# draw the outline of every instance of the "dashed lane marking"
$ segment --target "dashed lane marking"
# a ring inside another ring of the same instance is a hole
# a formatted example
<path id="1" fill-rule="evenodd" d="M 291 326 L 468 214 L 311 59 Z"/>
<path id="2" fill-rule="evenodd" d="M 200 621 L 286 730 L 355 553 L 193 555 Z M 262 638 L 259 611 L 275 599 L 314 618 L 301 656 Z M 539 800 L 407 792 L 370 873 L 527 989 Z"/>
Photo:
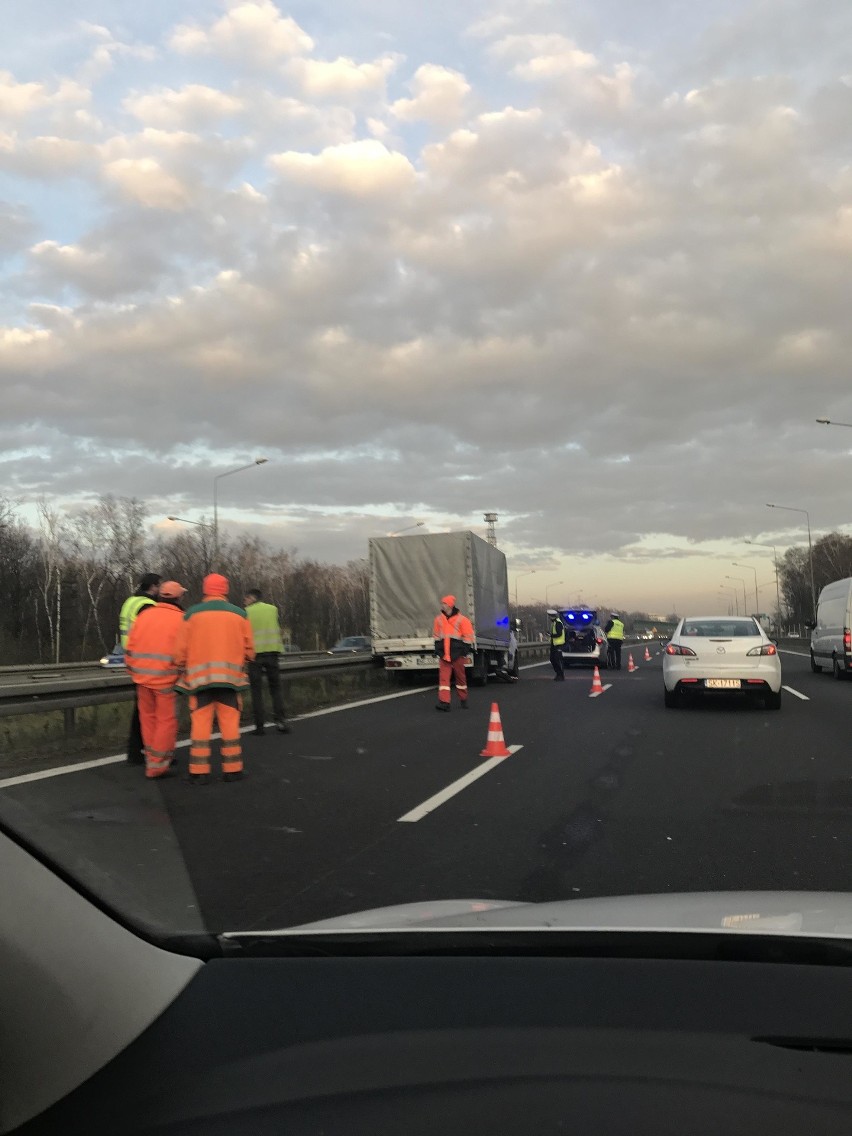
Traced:
<path id="1" fill-rule="evenodd" d="M 475 781 L 507 759 L 498 757 L 488 759 L 465 775 L 449 785 L 398 819 L 399 823 L 411 823 L 418 822 Z M 520 744 L 507 747 L 511 756 L 522 748 Z"/>
<path id="2" fill-rule="evenodd" d="M 602 690 L 591 693 L 589 695 L 590 698 L 596 698 L 603 694 L 611 688 L 613 684 L 605 684 L 602 689 Z"/>
<path id="3" fill-rule="evenodd" d="M 805 652 L 795 651 L 783 648 L 778 648 L 779 655 L 780 653 L 787 654 L 805 658 L 809 658 L 810 657 L 809 653 Z"/>
<path id="4" fill-rule="evenodd" d="M 809 697 L 802 693 L 789 686 L 785 685 L 784 684 L 783 689 L 787 691 L 791 694 L 800 699 L 805 701 L 809 701 L 811 699 Z"/>

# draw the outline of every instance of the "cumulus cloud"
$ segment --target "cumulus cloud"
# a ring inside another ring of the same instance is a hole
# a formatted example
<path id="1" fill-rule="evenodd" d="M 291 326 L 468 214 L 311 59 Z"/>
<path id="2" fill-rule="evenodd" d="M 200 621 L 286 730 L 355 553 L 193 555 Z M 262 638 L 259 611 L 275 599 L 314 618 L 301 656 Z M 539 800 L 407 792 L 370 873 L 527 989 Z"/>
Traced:
<path id="1" fill-rule="evenodd" d="M 340 97 L 346 98 L 367 93 L 383 93 L 388 78 L 399 64 L 399 56 L 387 55 L 379 59 L 364 63 L 357 63 L 354 59 L 342 57 L 329 61 L 306 58 L 295 59 L 287 65 L 286 73 L 296 80 L 304 97 L 315 97 L 319 98 Z"/>
<path id="2" fill-rule="evenodd" d="M 202 54 L 215 54 L 246 66 L 268 66 L 293 55 L 310 52 L 314 45 L 310 36 L 290 17 L 285 17 L 271 0 L 238 0 L 229 4 L 225 14 L 209 25 L 183 24 L 175 28 L 169 39 L 170 48 L 178 53 L 187 55 Z"/>
<path id="3" fill-rule="evenodd" d="M 400 152 L 390 150 L 378 140 L 361 140 L 325 148 L 319 155 L 290 151 L 269 156 L 269 165 L 284 179 L 293 184 L 300 184 L 331 193 L 349 194 L 358 197 L 381 195 L 386 196 L 411 188 L 416 176 L 411 162 Z"/>
<path id="4" fill-rule="evenodd" d="M 430 64 L 424 64 L 418 68 L 409 84 L 412 94 L 411 98 L 398 99 L 392 104 L 391 111 L 399 120 L 412 122 L 423 120 L 445 125 L 458 122 L 463 115 L 471 86 L 461 73 L 447 68 Z"/>
<path id="5" fill-rule="evenodd" d="M 190 131 L 212 127 L 222 120 L 239 114 L 244 108 L 243 100 L 226 92 L 200 84 L 190 84 L 178 90 L 166 89 L 131 96 L 123 100 L 124 109 L 148 126 Z"/>
<path id="6" fill-rule="evenodd" d="M 159 162 L 151 157 L 136 159 L 122 158 L 105 163 L 104 174 L 108 181 L 116 185 L 126 198 L 148 208 L 175 210 L 184 209 L 192 199 L 189 188 L 176 177 L 165 170 Z"/>

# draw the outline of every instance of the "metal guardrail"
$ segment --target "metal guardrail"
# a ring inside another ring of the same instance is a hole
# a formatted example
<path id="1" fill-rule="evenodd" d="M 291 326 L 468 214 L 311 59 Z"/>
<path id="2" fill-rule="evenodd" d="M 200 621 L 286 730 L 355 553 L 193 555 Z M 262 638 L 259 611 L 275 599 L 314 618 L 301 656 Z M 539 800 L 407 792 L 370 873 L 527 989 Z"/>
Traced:
<path id="1" fill-rule="evenodd" d="M 57 666 L 48 664 L 0 668 L 0 719 L 51 712 L 63 712 L 66 736 L 72 736 L 75 726 L 75 713 L 78 708 L 127 701 L 133 699 L 133 681 L 123 668 L 110 670 L 91 663 L 70 663 Z M 334 655 L 312 652 L 297 656 L 285 655 L 280 658 L 281 675 L 293 678 L 319 677 L 347 669 L 372 667 L 377 664 L 371 654 Z M 519 644 L 519 652 L 526 655 L 548 647 L 537 643 Z"/>

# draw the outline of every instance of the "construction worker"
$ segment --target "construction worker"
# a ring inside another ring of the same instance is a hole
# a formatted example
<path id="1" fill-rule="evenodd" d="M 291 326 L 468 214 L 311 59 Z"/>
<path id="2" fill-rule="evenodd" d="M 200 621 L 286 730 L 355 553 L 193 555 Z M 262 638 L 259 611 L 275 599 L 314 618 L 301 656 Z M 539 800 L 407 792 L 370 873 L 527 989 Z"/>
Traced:
<path id="1" fill-rule="evenodd" d="M 276 729 L 281 733 L 289 733 L 289 727 L 286 723 L 282 692 L 279 660 L 283 649 L 278 610 L 273 604 L 263 602 L 260 589 L 252 588 L 245 593 L 244 602 L 253 634 L 255 655 L 248 668 L 255 725 L 254 736 L 264 735 L 263 678 L 265 674 L 271 698 Z"/>
<path id="2" fill-rule="evenodd" d="M 228 602 L 229 582 L 224 576 L 214 573 L 204 577 L 202 602 L 187 609 L 180 627 L 174 651 L 174 661 L 181 673 L 175 689 L 190 696 L 191 734 L 189 768 L 190 780 L 197 784 L 208 784 L 210 777 L 211 737 L 215 720 L 221 734 L 221 756 L 224 781 L 240 780 L 243 775 L 240 723 L 242 693 L 248 685 L 246 663 L 254 658 L 253 634 L 247 615 L 243 609 Z"/>
<path id="3" fill-rule="evenodd" d="M 162 578 L 157 573 L 146 573 L 142 577 L 136 591 L 124 601 L 119 614 L 119 638 L 122 649 L 126 650 L 128 636 L 133 623 L 144 606 L 155 604 Z M 134 685 L 134 702 L 127 745 L 127 762 L 132 765 L 145 765 L 145 760 L 138 701 L 138 690 Z"/>
<path id="4" fill-rule="evenodd" d="M 142 606 L 130 629 L 125 654 L 127 668 L 135 684 L 145 756 L 146 778 L 153 779 L 169 776 L 174 757 L 178 728 L 175 688 L 178 672 L 173 658 L 175 645 L 183 614 L 180 602 L 187 590 L 175 580 L 161 583 L 156 603 Z"/>
<path id="5" fill-rule="evenodd" d="M 551 617 L 550 630 L 550 661 L 555 673 L 553 681 L 564 681 L 564 665 L 562 653 L 562 648 L 566 642 L 565 626 L 555 609 L 547 609 L 547 614 Z"/>
<path id="6" fill-rule="evenodd" d="M 470 620 L 459 612 L 454 595 L 446 595 L 441 600 L 441 609 L 434 622 L 433 633 L 435 654 L 439 656 L 439 677 L 437 710 L 447 712 L 451 710 L 451 681 L 454 677 L 461 709 L 468 709 L 468 692 L 465 661 L 473 647 L 474 633 Z"/>
<path id="7" fill-rule="evenodd" d="M 621 649 L 625 634 L 625 625 L 620 619 L 617 613 L 613 612 L 606 624 L 604 630 L 608 643 L 607 657 L 608 665 L 617 670 L 621 668 Z"/>

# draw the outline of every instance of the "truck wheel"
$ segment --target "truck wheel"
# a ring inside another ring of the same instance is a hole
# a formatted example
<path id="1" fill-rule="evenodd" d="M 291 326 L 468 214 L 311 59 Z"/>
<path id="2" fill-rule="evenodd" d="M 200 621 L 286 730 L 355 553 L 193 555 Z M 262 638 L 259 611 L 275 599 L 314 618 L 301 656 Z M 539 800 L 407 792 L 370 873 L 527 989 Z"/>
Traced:
<path id="1" fill-rule="evenodd" d="M 833 656 L 832 661 L 832 674 L 834 679 L 838 681 L 844 681 L 846 677 L 845 672 L 841 666 L 836 656 Z"/>
<path id="2" fill-rule="evenodd" d="M 810 656 L 810 662 L 811 670 L 815 673 L 819 673 L 822 671 L 822 667 L 816 663 L 813 652 L 811 649 Z"/>
<path id="3" fill-rule="evenodd" d="M 484 652 L 477 652 L 474 656 L 474 664 L 470 672 L 469 680 L 470 684 L 477 687 L 481 687 L 487 685 L 488 673 L 486 657 Z"/>

